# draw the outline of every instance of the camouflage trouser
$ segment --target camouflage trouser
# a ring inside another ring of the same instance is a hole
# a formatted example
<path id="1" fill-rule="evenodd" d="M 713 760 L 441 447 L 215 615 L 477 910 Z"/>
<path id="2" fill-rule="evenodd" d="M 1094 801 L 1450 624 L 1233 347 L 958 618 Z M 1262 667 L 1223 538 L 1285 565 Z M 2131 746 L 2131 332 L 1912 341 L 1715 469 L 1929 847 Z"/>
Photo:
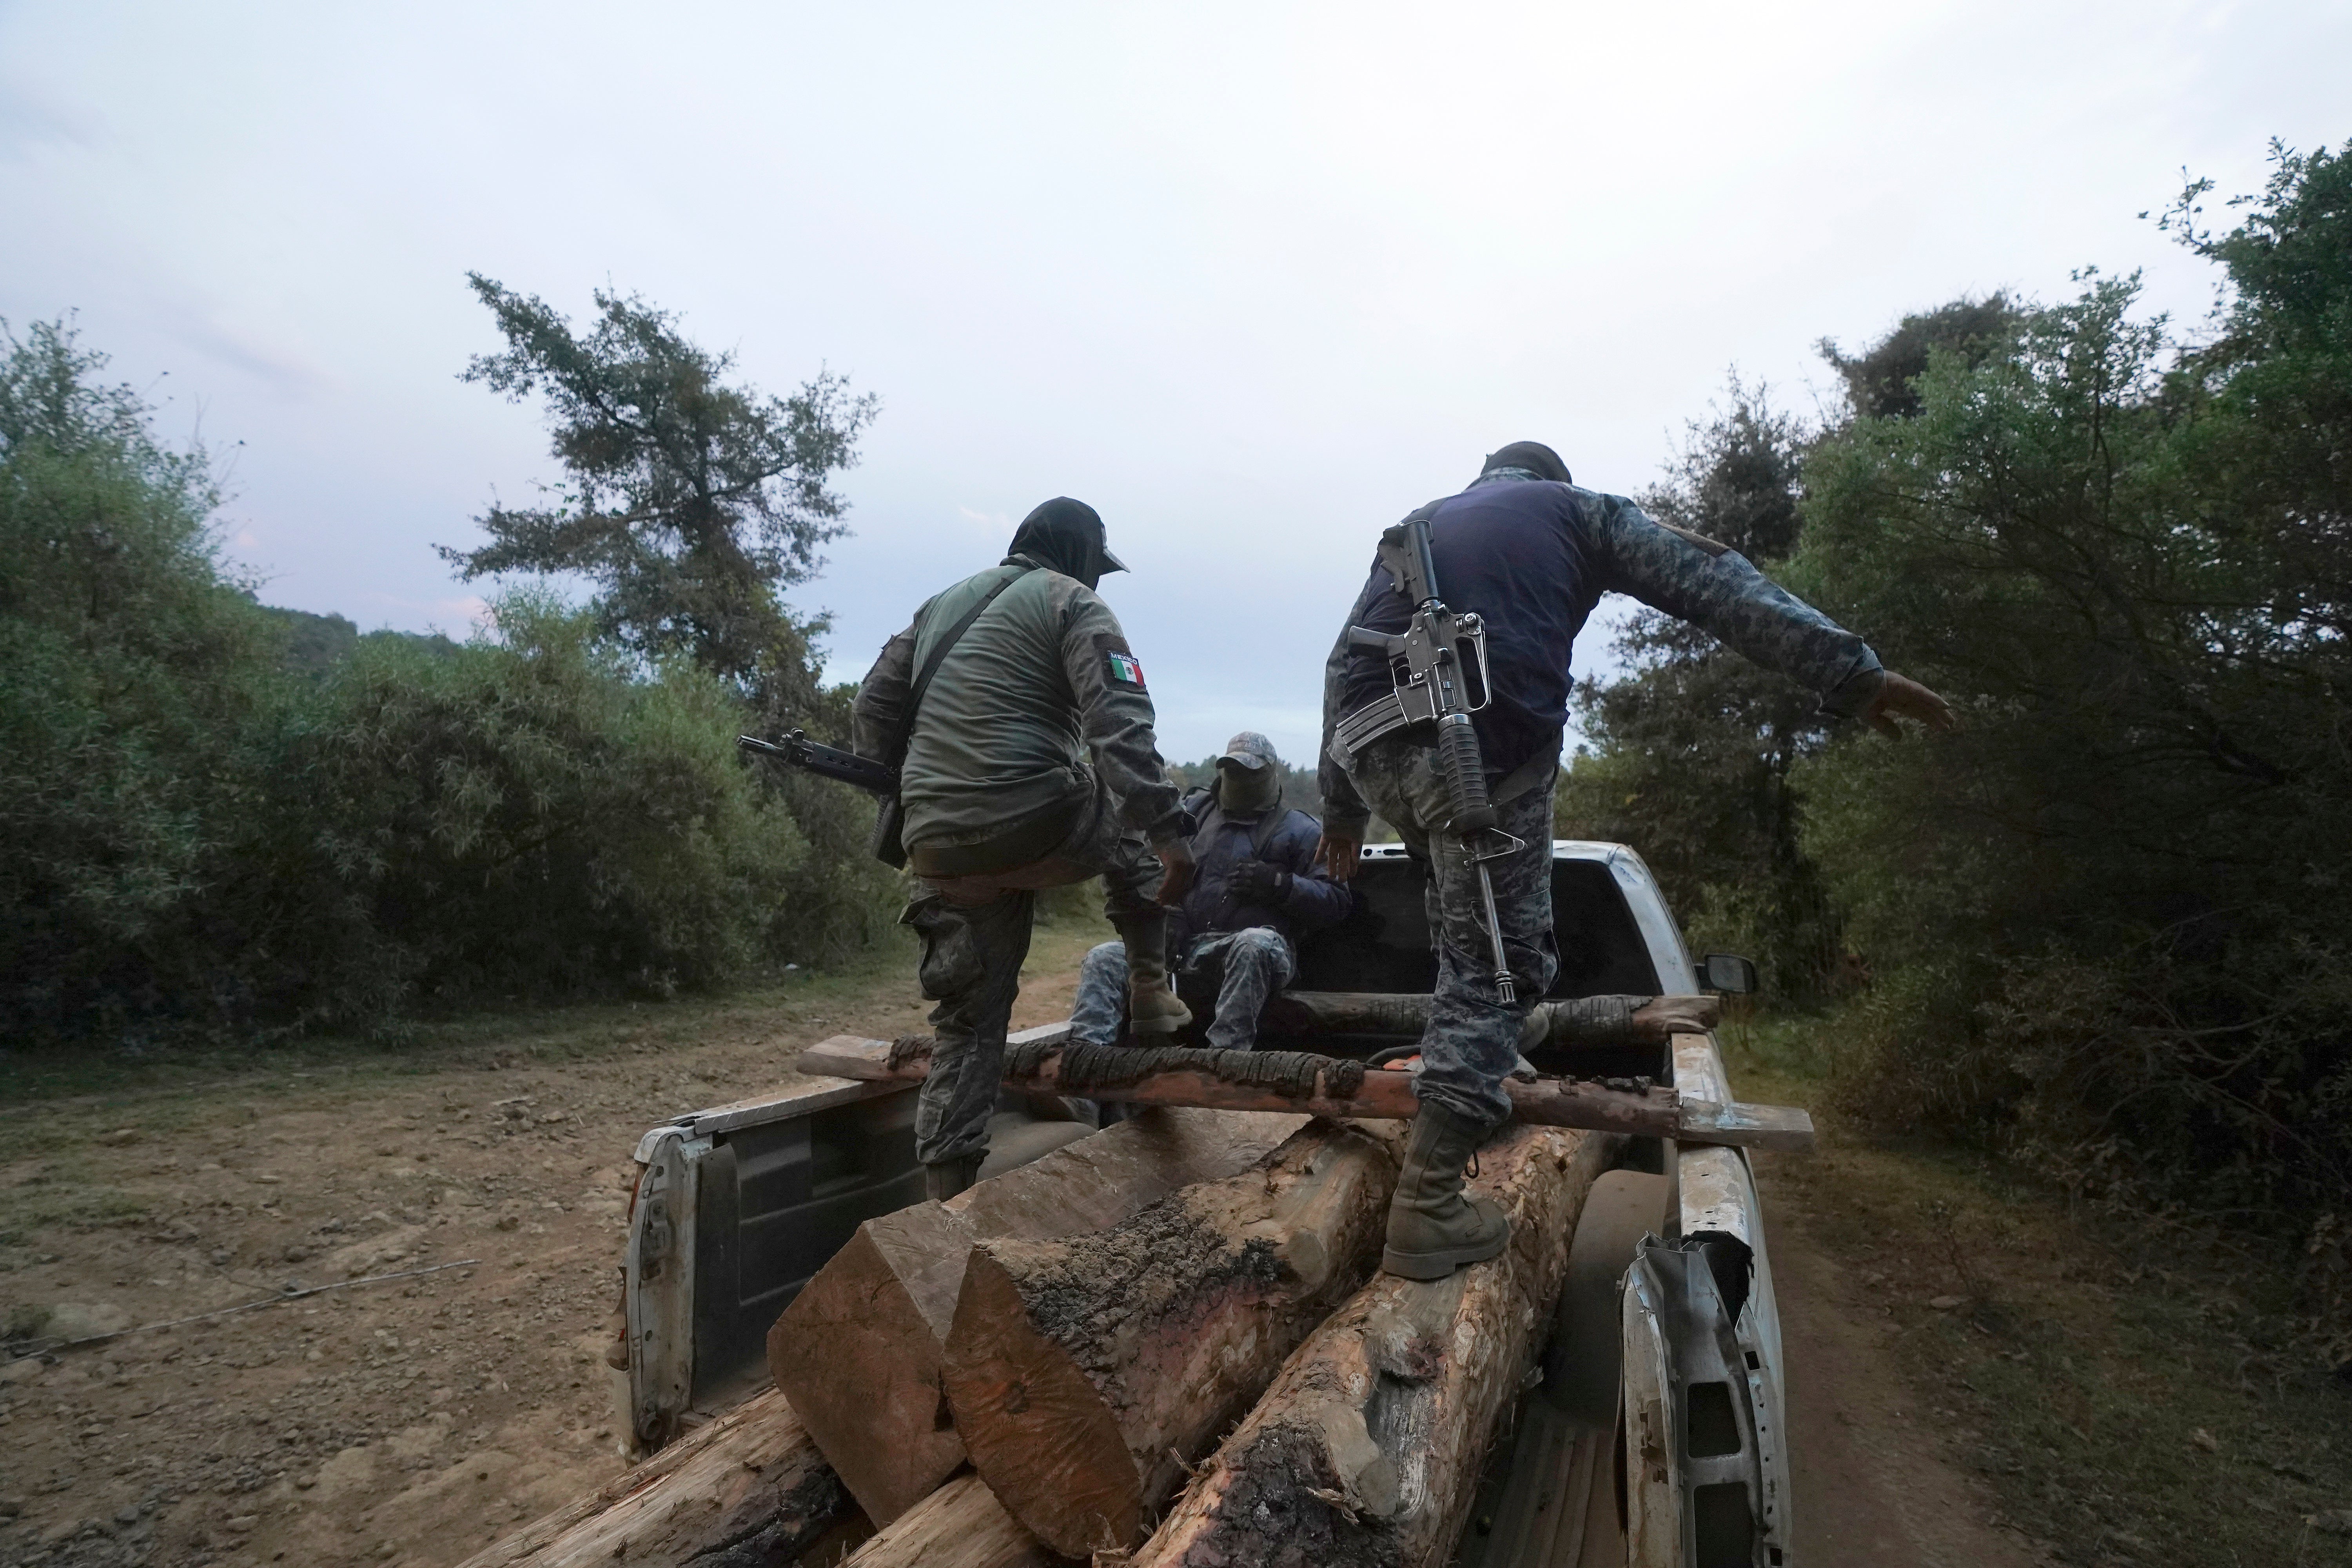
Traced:
<path id="1" fill-rule="evenodd" d="M 1397 828 L 1412 854 L 1430 868 L 1426 898 L 1438 949 L 1438 974 L 1430 1021 L 1423 1039 L 1418 1094 L 1486 1127 L 1497 1124 L 1510 1115 L 1510 1102 L 1502 1086 L 1517 1063 L 1520 1026 L 1531 1005 L 1549 988 L 1559 968 L 1551 910 L 1551 782 L 1499 805 L 1500 827 L 1524 844 L 1510 856 L 1486 861 L 1517 999 L 1510 1006 L 1498 1001 L 1475 866 L 1460 839 L 1437 830 L 1452 813 L 1433 751 L 1391 735 L 1359 752 L 1349 773 L 1370 806 Z"/>
<path id="2" fill-rule="evenodd" d="M 1255 1046 L 1259 1017 L 1268 999 L 1295 976 L 1297 962 L 1284 936 L 1269 927 L 1251 927 L 1234 932 L 1207 935 L 1194 941 L 1183 960 L 1188 969 L 1222 959 L 1223 973 L 1214 1019 L 1206 1033 L 1210 1045 L 1221 1048 L 1246 1050 Z M 1107 1045 L 1117 1041 L 1128 998 L 1129 969 L 1124 942 L 1108 942 L 1091 949 L 1082 962 L 1071 1019 L 1072 1037 L 1084 1042 Z"/>
<path id="3" fill-rule="evenodd" d="M 1044 862 L 1006 874 L 1006 880 L 1030 886 L 991 886 L 989 879 L 961 878 L 940 883 L 925 882 L 900 919 L 918 933 L 921 947 L 919 974 L 923 996 L 939 1004 L 929 1016 L 935 1041 L 930 1069 L 919 1091 L 916 1124 L 916 1154 L 924 1163 L 940 1163 L 987 1150 L 989 1120 L 997 1102 L 1006 1031 L 1031 937 L 1036 887 L 1071 884 L 1099 875 L 1105 885 L 1105 915 L 1115 923 L 1152 911 L 1163 872 L 1140 835 L 1124 829 L 1110 801 L 1100 791 L 1087 817 Z M 1045 868 L 1050 882 L 1024 874 Z"/>

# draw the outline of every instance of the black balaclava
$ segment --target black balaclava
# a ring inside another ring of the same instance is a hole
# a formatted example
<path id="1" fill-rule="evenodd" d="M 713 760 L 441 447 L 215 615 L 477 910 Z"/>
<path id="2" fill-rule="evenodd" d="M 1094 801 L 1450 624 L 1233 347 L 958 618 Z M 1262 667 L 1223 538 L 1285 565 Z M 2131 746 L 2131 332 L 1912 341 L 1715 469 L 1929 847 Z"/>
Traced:
<path id="1" fill-rule="evenodd" d="M 1565 483 L 1572 483 L 1570 472 L 1557 453 L 1546 445 L 1529 440 L 1509 443 L 1485 458 L 1482 473 L 1507 467 L 1526 469 L 1544 479 Z"/>
<path id="2" fill-rule="evenodd" d="M 1059 497 L 1040 504 L 1023 521 L 1009 547 L 1009 554 L 1023 555 L 1042 565 L 1069 576 L 1094 589 L 1104 574 L 1127 570 L 1106 548 L 1104 523 L 1092 507 L 1070 498 Z"/>

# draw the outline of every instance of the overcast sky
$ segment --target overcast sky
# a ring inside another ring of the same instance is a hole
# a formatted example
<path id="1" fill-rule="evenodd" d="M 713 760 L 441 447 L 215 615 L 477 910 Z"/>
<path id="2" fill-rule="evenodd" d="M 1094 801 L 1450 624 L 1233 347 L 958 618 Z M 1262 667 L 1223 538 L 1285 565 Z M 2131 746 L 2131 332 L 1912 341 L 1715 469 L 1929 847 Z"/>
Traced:
<path id="1" fill-rule="evenodd" d="M 1171 758 L 1200 757 L 1244 725 L 1310 754 L 1319 663 L 1387 521 L 1472 478 L 1481 453 L 1515 437 L 1548 440 L 1594 489 L 1642 489 L 1735 367 L 1803 408 L 1826 393 L 1815 342 L 1863 342 L 1908 310 L 2001 287 L 2057 299 L 2078 267 L 2147 270 L 2152 302 L 2194 316 L 2211 302 L 2211 276 L 2136 216 L 2177 192 L 2183 165 L 2234 192 L 2258 188 L 2270 136 L 2306 148 L 2352 136 L 2352 4 L 1745 4 L 1485 5 L 1030 5 L 11 4 L 0 0 L 0 314 L 16 325 L 76 310 L 86 342 L 163 405 L 165 431 L 236 447 L 228 529 L 272 602 L 400 628 L 464 631 L 479 608 L 430 548 L 477 541 L 474 514 L 555 474 L 535 414 L 455 379 L 497 337 L 462 275 L 476 268 L 585 319 L 595 286 L 641 292 L 777 393 L 827 365 L 884 401 L 845 491 L 853 530 L 797 603 L 834 613 L 833 673 L 853 679 L 921 597 L 996 559 L 1014 521 L 1061 492 L 1097 505 L 1133 574 L 1105 584 L 1150 676 Z M 1580 675 L 1605 653 L 1597 631 L 1578 650 Z"/>

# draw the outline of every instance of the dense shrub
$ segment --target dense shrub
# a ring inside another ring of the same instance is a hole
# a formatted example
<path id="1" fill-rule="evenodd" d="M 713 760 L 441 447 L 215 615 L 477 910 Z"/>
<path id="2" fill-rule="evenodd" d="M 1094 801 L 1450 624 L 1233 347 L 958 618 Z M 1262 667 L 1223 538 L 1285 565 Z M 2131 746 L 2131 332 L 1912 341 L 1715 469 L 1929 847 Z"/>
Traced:
<path id="1" fill-rule="evenodd" d="M 740 689 L 681 657 L 647 663 L 598 627 L 594 614 L 528 591 L 498 600 L 494 627 L 467 644 L 385 635 L 288 641 L 314 621 L 267 612 L 225 571 L 208 521 L 215 500 L 202 455 L 165 450 L 134 395 L 94 384 L 101 362 L 56 325 L 8 341 L 0 392 L 0 1014 L 8 1036 L 140 1037 L 193 1029 L 248 1031 L 325 1021 L 383 1027 L 423 1004 L 712 984 L 767 962 L 827 960 L 868 939 L 886 919 L 892 879 L 862 855 L 866 826 L 853 800 L 763 778 L 738 757 L 731 738 L 754 721 Z M 846 700 L 834 692 L 815 697 L 817 729 Z"/>
<path id="2" fill-rule="evenodd" d="M 789 879 L 808 851 L 806 839 L 734 755 L 735 702 L 716 682 L 680 664 L 640 679 L 581 613 L 527 594 L 497 602 L 497 630 L 446 656 L 390 640 L 359 647 L 320 689 L 289 710 L 261 832 L 239 847 L 236 883 L 217 902 L 245 921 L 218 934 L 262 994 L 320 1012 L 390 1005 L 410 993 L 434 997 L 706 984 L 748 966 L 801 933 L 778 921 Z"/>
<path id="3" fill-rule="evenodd" d="M 0 1026 L 10 1031 L 152 1008 L 204 983 L 184 939 L 188 911 L 215 882 L 231 825 L 252 807 L 257 763 L 248 753 L 257 720 L 272 701 L 276 658 L 268 626 L 239 585 L 225 576 L 208 521 L 215 497 L 203 454 L 169 452 L 152 437 L 145 407 L 129 389 L 94 384 L 101 359 L 80 349 L 62 324 L 39 324 L 22 341 L 8 333 L 0 367 Z"/>
<path id="4" fill-rule="evenodd" d="M 1855 1103 L 2000 1131 L 2052 1165 L 2090 1183 L 2135 1182 L 2209 1202 L 2263 1206 L 2338 1200 L 2352 1174 L 2352 901 L 2347 631 L 2352 619 L 2352 156 L 2283 157 L 2277 180 L 2229 237 L 2189 231 L 2191 244 L 2227 265 L 2235 292 L 2212 342 L 2181 346 L 2163 321 L 2137 316 L 2133 284 L 2091 278 L 2077 300 L 2021 313 L 2007 351 L 1979 359 L 1932 353 L 1908 416 L 1856 418 L 1814 450 L 1798 580 L 1906 668 L 1967 703 L 1966 731 L 1929 745 L 1843 744 L 1799 769 L 1811 812 L 1803 844 L 1828 873 L 1879 976 L 1849 1084 Z"/>
<path id="5" fill-rule="evenodd" d="M 1740 387 L 1651 502 L 1673 520 L 1727 539 L 1962 708 L 1960 733 L 1900 744 L 1820 725 L 1805 695 L 1658 617 L 1642 617 L 1623 642 L 1633 673 L 1585 700 L 1588 738 L 1560 797 L 1564 829 L 1629 838 L 1651 856 L 1700 935 L 1754 943 L 1782 998 L 1848 994 L 1826 1033 L 1840 1043 L 1839 1092 L 1859 1112 L 2000 1141 L 2087 1188 L 2268 1212 L 2294 1223 L 2344 1211 L 2352 1173 L 2352 152 L 2279 155 L 2275 176 L 2225 233 L 2203 227 L 2195 186 L 2165 224 L 2228 274 L 2226 302 L 2198 336 L 2138 310 L 2137 283 L 2085 274 L 2076 298 L 2044 305 L 1998 295 L 1917 313 L 1859 354 L 1829 352 L 1851 402 L 1822 428 L 1798 429 Z M 2323 1221 L 2313 1246 L 2339 1251 L 2349 1216 Z"/>

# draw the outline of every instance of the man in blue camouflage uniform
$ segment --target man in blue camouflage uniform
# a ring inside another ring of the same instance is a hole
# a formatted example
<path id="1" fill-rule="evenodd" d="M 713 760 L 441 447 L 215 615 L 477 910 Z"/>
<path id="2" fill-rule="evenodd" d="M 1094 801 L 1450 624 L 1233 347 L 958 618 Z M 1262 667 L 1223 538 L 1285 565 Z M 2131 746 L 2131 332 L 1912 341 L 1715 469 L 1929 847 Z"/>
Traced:
<path id="1" fill-rule="evenodd" d="M 971 1184 L 987 1151 L 1007 1028 L 1031 935 L 1036 890 L 1102 878 L 1106 913 L 1134 953 L 1129 1005 L 1138 1034 L 1170 1034 L 1191 1019 L 1171 987 L 1164 958 L 1169 913 L 1192 876 L 1179 791 L 1166 778 L 1141 667 L 1096 587 L 1103 574 L 1126 570 L 1108 550 L 1103 522 L 1092 508 L 1066 497 L 1039 505 L 1022 523 L 1003 563 L 936 594 L 887 645 L 862 684 L 853 710 L 855 747 L 860 756 L 884 757 L 902 728 L 920 670 L 938 660 L 914 715 L 899 776 L 904 842 L 919 890 L 901 917 L 921 941 L 919 980 L 934 1008 L 931 1068 L 919 1096 L 915 1144 L 932 1199 L 950 1197 Z"/>
<path id="2" fill-rule="evenodd" d="M 1436 505 L 1429 535 L 1437 588 L 1451 611 L 1482 616 L 1487 633 L 1493 701 L 1474 718 L 1501 831 L 1521 843 L 1510 855 L 1486 860 L 1517 1002 L 1498 999 L 1474 860 L 1460 838 L 1439 830 L 1453 810 L 1432 746 L 1408 732 L 1387 735 L 1349 756 L 1334 751 L 1338 720 L 1388 694 L 1392 680 L 1384 657 L 1350 647 L 1344 626 L 1327 664 L 1320 784 L 1328 815 L 1319 855 L 1336 881 L 1353 875 L 1370 810 L 1395 825 L 1413 856 L 1429 867 L 1433 930 L 1439 932 L 1439 973 L 1417 1085 L 1422 1105 L 1391 1213 L 1385 1269 L 1424 1279 L 1498 1254 L 1508 1240 L 1506 1221 L 1493 1204 L 1463 1193 L 1462 1170 L 1479 1141 L 1511 1112 L 1503 1084 L 1516 1064 L 1521 1020 L 1557 973 L 1550 900 L 1552 799 L 1570 694 L 1571 643 L 1603 592 L 1620 592 L 1708 631 L 1745 656 L 1817 691 L 1828 714 L 1860 718 L 1894 735 L 1897 715 L 1949 729 L 1949 708 L 1929 689 L 1885 669 L 1864 642 L 1764 578 L 1744 557 L 1712 541 L 1650 519 L 1630 500 L 1576 488 L 1559 456 L 1541 443 L 1517 442 L 1490 456 L 1471 488 Z M 1400 634 L 1412 611 L 1378 562 L 1345 624 Z"/>
<path id="3" fill-rule="evenodd" d="M 1193 792 L 1183 803 L 1199 825 L 1188 843 L 1195 868 L 1193 881 L 1171 923 L 1168 952 L 1187 972 L 1218 976 L 1217 1006 L 1206 1037 L 1214 1048 L 1252 1049 L 1264 1005 L 1296 975 L 1297 937 L 1346 918 L 1353 896 L 1316 868 L 1320 825 L 1314 816 L 1283 805 L 1281 763 L 1270 740 L 1248 731 L 1234 736 L 1217 763 L 1215 788 Z M 1093 948 L 1083 960 L 1071 1019 L 1073 1038 L 1107 1046 L 1118 1039 L 1130 984 L 1126 943 L 1115 941 Z"/>

